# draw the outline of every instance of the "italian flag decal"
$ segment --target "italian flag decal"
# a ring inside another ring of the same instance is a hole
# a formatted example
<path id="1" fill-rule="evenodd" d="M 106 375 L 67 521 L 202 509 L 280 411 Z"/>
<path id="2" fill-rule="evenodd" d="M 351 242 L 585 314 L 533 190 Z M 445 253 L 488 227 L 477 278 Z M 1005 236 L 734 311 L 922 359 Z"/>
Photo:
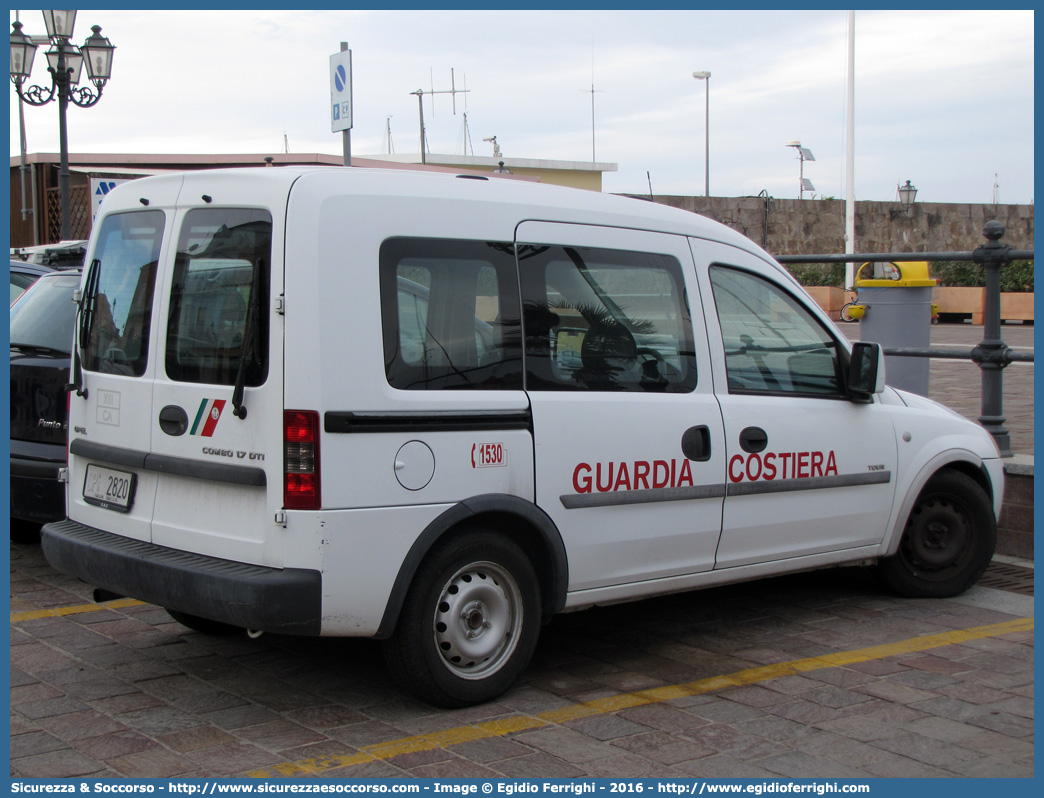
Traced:
<path id="1" fill-rule="evenodd" d="M 212 400 L 204 398 L 201 402 L 189 434 L 194 436 L 211 437 L 220 418 L 226 400 Z"/>

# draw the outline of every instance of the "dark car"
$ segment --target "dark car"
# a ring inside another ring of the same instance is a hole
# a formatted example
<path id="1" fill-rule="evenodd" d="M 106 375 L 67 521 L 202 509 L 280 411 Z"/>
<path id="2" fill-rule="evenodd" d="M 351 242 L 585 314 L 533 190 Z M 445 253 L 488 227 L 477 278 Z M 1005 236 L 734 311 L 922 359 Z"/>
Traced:
<path id="1" fill-rule="evenodd" d="M 79 270 L 67 270 L 43 275 L 11 306 L 10 336 L 11 422 L 11 487 L 10 496 L 12 538 L 28 538 L 38 531 L 36 525 L 65 518 L 64 487 L 58 482 L 59 471 L 66 463 L 67 413 L 66 385 L 69 381 L 70 353 L 76 314 L 73 295 L 80 283 Z"/>
<path id="2" fill-rule="evenodd" d="M 54 271 L 49 267 L 12 259 L 10 265 L 11 279 L 10 284 L 11 290 L 10 303 L 12 304 L 42 275 Z"/>

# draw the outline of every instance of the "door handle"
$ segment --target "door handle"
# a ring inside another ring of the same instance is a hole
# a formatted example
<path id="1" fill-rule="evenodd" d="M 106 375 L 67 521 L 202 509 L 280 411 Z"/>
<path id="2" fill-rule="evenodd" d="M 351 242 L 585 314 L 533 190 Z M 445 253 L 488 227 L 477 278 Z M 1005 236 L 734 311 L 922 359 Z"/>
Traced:
<path id="1" fill-rule="evenodd" d="M 760 453 L 767 447 L 768 441 L 767 433 L 762 429 L 758 427 L 747 427 L 740 432 L 739 439 L 740 446 L 746 453 Z"/>
<path id="2" fill-rule="evenodd" d="M 699 462 L 708 462 L 711 457 L 711 445 L 709 429 L 706 425 L 699 425 L 687 429 L 683 434 L 681 442 L 682 451 L 687 459 Z"/>
<path id="3" fill-rule="evenodd" d="M 186 411 L 180 407 L 172 405 L 168 405 L 161 410 L 159 414 L 159 424 L 163 432 L 171 436 L 179 436 L 185 433 L 188 428 L 188 417 Z"/>

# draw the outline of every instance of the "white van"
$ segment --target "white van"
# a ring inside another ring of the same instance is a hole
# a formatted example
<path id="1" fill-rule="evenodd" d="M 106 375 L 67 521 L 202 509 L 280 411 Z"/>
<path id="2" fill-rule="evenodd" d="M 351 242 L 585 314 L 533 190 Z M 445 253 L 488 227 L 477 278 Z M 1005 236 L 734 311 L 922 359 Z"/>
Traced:
<path id="1" fill-rule="evenodd" d="M 108 195 L 90 241 L 79 305 L 69 413 L 68 519 L 44 527 L 43 548 L 52 565 L 105 591 L 156 603 L 191 628 L 384 639 L 389 668 L 406 689 L 434 704 L 457 706 L 489 700 L 510 687 L 531 657 L 541 624 L 563 611 L 828 566 L 875 563 L 891 587 L 909 596 L 950 596 L 974 584 L 991 559 L 1003 489 L 1002 462 L 989 434 L 930 400 L 884 387 L 883 357 L 877 344 L 849 344 L 784 269 L 745 237 L 696 215 L 637 200 L 495 178 L 317 167 L 203 171 L 146 178 L 119 186 Z"/>

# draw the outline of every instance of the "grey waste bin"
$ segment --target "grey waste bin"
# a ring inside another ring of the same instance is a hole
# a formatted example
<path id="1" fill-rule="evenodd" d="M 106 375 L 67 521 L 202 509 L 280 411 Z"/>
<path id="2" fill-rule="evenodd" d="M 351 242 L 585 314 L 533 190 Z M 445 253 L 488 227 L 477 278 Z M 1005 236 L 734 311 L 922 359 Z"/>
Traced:
<path id="1" fill-rule="evenodd" d="M 878 343 L 884 348 L 929 348 L 933 311 L 931 294 L 938 281 L 928 277 L 928 262 L 899 263 L 864 263 L 857 273 L 855 284 L 858 302 L 864 309 L 860 324 L 860 339 Z M 929 392 L 929 372 L 930 362 L 929 358 L 886 356 L 886 380 L 889 385 L 927 397 Z"/>

